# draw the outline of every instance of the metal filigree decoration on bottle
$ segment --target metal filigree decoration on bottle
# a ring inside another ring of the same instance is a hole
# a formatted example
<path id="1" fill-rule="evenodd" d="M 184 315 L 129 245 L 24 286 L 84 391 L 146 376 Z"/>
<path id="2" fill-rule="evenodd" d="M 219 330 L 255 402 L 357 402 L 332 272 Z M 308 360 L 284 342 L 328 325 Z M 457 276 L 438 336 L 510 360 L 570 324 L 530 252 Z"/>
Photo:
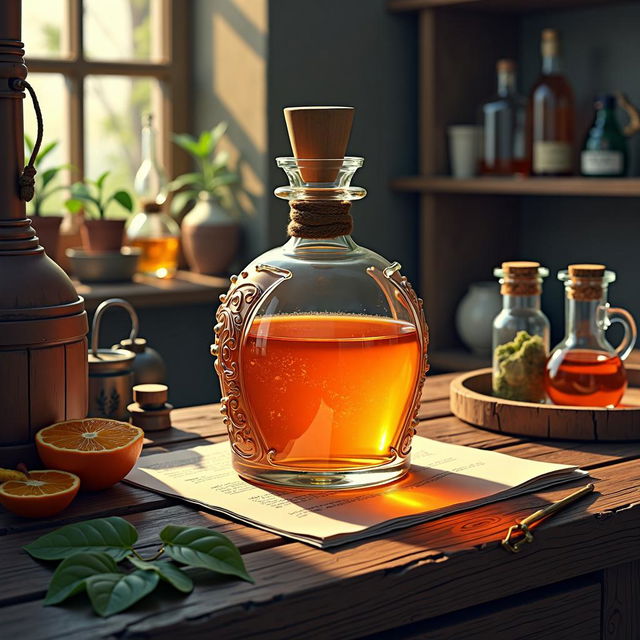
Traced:
<path id="1" fill-rule="evenodd" d="M 255 431 L 249 419 L 249 410 L 243 397 L 240 370 L 240 354 L 243 339 L 258 307 L 259 301 L 283 280 L 292 276 L 289 271 L 261 263 L 253 269 L 241 272 L 240 276 L 231 276 L 231 289 L 225 294 L 220 295 L 221 304 L 216 312 L 215 341 L 211 348 L 212 355 L 216 356 L 215 367 L 222 389 L 221 410 L 233 450 L 236 454 L 247 460 L 259 460 L 267 453 L 259 433 Z"/>

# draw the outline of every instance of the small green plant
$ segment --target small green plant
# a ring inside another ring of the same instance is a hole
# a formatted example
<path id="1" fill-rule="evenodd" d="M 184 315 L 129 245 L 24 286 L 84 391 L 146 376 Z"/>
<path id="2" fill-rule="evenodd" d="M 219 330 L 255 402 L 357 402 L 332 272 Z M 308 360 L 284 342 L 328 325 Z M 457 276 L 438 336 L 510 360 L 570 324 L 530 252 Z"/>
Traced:
<path id="1" fill-rule="evenodd" d="M 70 187 L 71 197 L 65 203 L 65 207 L 72 213 L 76 213 L 83 209 L 88 210 L 100 219 L 106 219 L 106 211 L 110 204 L 114 202 L 118 203 L 129 212 L 132 212 L 134 204 L 132 197 L 127 190 L 119 190 L 109 194 L 105 192 L 105 182 L 110 173 L 109 171 L 105 171 L 94 181 L 86 179 L 82 182 L 76 182 Z"/>
<path id="2" fill-rule="evenodd" d="M 168 525 L 160 532 L 161 546 L 152 557 L 145 559 L 133 546 L 138 538 L 138 532 L 129 522 L 119 517 L 107 517 L 71 524 L 44 535 L 23 548 L 33 557 L 40 560 L 62 560 L 52 576 L 44 602 L 45 606 L 59 604 L 75 594 L 85 591 L 95 612 L 101 616 L 107 617 L 125 610 L 152 592 L 162 580 L 183 593 L 190 593 L 194 587 L 192 577 L 177 564 L 203 569 L 253 582 L 243 563 L 239 550 L 226 536 L 213 530 L 201 527 L 188 527 Z M 125 561 L 130 565 L 130 571 L 124 573 L 118 565 Z M 170 559 L 159 560 L 165 553 Z"/>
<path id="3" fill-rule="evenodd" d="M 37 172 L 35 178 L 35 191 L 33 199 L 31 201 L 31 214 L 35 216 L 42 215 L 44 202 L 56 192 L 68 189 L 67 185 L 62 185 L 54 186 L 52 183 L 60 171 L 70 166 L 65 164 L 65 165 L 54 166 L 42 171 Z M 38 169 L 46 157 L 58 147 L 60 141 L 54 140 L 42 147 L 36 157 L 35 165 Z M 25 145 L 28 157 L 33 152 L 34 144 L 32 139 L 27 135 L 25 135 Z"/>
<path id="4" fill-rule="evenodd" d="M 174 195 L 171 208 L 174 214 L 182 211 L 189 202 L 197 198 L 200 192 L 206 192 L 219 199 L 225 196 L 230 185 L 238 182 L 238 175 L 228 168 L 229 154 L 225 151 L 215 152 L 217 146 L 227 130 L 227 122 L 221 122 L 212 129 L 201 133 L 197 139 L 189 134 L 177 134 L 173 136 L 173 142 L 196 159 L 197 171 L 179 176 L 168 185 L 168 191 L 177 191 L 183 189 Z"/>

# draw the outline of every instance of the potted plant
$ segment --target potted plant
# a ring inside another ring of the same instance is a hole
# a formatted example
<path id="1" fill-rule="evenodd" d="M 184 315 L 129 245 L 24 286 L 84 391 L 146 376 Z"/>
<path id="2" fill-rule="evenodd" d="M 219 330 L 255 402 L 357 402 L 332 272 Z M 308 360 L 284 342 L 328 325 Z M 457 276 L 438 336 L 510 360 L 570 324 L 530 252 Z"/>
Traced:
<path id="1" fill-rule="evenodd" d="M 110 193 L 105 191 L 105 182 L 110 172 L 106 171 L 94 181 L 90 180 L 74 183 L 71 187 L 71 197 L 65 203 L 66 208 L 72 213 L 76 213 L 83 209 L 87 213 L 98 217 L 93 219 L 85 219 L 81 229 L 82 244 L 85 250 L 92 253 L 119 252 L 122 246 L 124 234 L 125 219 L 106 219 L 106 212 L 112 203 L 117 203 L 129 212 L 133 211 L 133 198 L 126 190 L 119 190 Z"/>
<path id="2" fill-rule="evenodd" d="M 63 215 L 44 213 L 44 203 L 55 193 L 69 188 L 65 185 L 53 185 L 54 180 L 61 170 L 66 169 L 68 165 L 51 166 L 45 170 L 37 172 L 35 178 L 35 191 L 34 196 L 30 203 L 30 213 L 32 224 L 39 239 L 40 245 L 44 247 L 48 255 L 54 259 L 58 259 L 58 252 L 60 232 L 60 226 L 63 220 Z M 58 147 L 60 141 L 54 140 L 45 145 L 36 156 L 36 167 L 39 168 L 47 156 Z M 25 144 L 27 155 L 31 155 L 34 147 L 33 140 L 25 134 Z"/>
<path id="3" fill-rule="evenodd" d="M 226 272 L 237 253 L 240 239 L 240 224 L 232 219 L 223 204 L 229 195 L 229 186 L 238 181 L 238 176 L 228 168 L 228 153 L 224 151 L 216 152 L 216 147 L 227 130 L 227 124 L 223 122 L 208 131 L 203 131 L 197 139 L 187 134 L 173 135 L 173 141 L 195 159 L 197 170 L 178 177 L 167 186 L 170 191 L 180 191 L 174 195 L 172 203 L 172 212 L 176 213 L 182 211 L 191 201 L 196 200 L 195 206 L 182 220 L 182 236 L 184 253 L 191 270 L 204 274 L 220 274 Z"/>

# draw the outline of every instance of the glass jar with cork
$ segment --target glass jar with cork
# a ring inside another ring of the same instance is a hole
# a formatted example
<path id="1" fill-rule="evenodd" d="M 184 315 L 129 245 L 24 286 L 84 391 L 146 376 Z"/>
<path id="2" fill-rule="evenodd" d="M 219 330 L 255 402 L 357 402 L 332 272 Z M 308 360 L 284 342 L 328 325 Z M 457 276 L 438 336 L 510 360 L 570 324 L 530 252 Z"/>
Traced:
<path id="1" fill-rule="evenodd" d="M 503 262 L 501 268 L 494 269 L 494 275 L 499 278 L 503 300 L 503 308 L 493 321 L 493 356 L 492 387 L 494 395 L 505 399 L 529 402 L 541 402 L 545 401 L 544 378 L 544 367 L 549 347 L 549 321 L 541 309 L 542 280 L 549 272 L 537 262 L 523 261 Z"/>
<path id="2" fill-rule="evenodd" d="M 558 273 L 558 277 L 565 285 L 565 313 L 566 333 L 564 338 L 554 349 L 549 357 L 545 372 L 545 384 L 548 395 L 555 404 L 566 405 L 616 407 L 620 402 L 628 385 L 623 362 L 632 351 L 637 335 L 634 319 L 628 311 L 620 308 L 611 308 L 607 301 L 608 285 L 616 280 L 616 274 L 600 264 L 574 264 Z M 622 324 L 625 332 L 622 342 L 615 349 L 606 339 L 605 332 L 611 324 L 616 322 Z"/>

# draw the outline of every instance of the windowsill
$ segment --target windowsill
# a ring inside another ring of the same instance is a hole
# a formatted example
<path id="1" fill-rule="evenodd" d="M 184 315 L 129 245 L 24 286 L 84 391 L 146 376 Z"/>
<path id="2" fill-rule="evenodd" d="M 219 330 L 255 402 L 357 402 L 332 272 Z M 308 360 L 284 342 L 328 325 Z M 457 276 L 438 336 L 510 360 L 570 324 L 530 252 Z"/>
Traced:
<path id="1" fill-rule="evenodd" d="M 94 311 L 99 304 L 107 298 L 118 297 L 124 298 L 137 308 L 152 307 L 164 307 L 178 305 L 210 304 L 217 306 L 219 294 L 226 292 L 229 286 L 229 280 L 225 277 L 211 276 L 198 274 L 187 271 L 178 271 L 173 279 L 162 279 L 136 274 L 133 282 L 94 284 L 83 284 L 74 279 L 74 284 L 79 295 L 85 298 L 86 311 Z"/>

